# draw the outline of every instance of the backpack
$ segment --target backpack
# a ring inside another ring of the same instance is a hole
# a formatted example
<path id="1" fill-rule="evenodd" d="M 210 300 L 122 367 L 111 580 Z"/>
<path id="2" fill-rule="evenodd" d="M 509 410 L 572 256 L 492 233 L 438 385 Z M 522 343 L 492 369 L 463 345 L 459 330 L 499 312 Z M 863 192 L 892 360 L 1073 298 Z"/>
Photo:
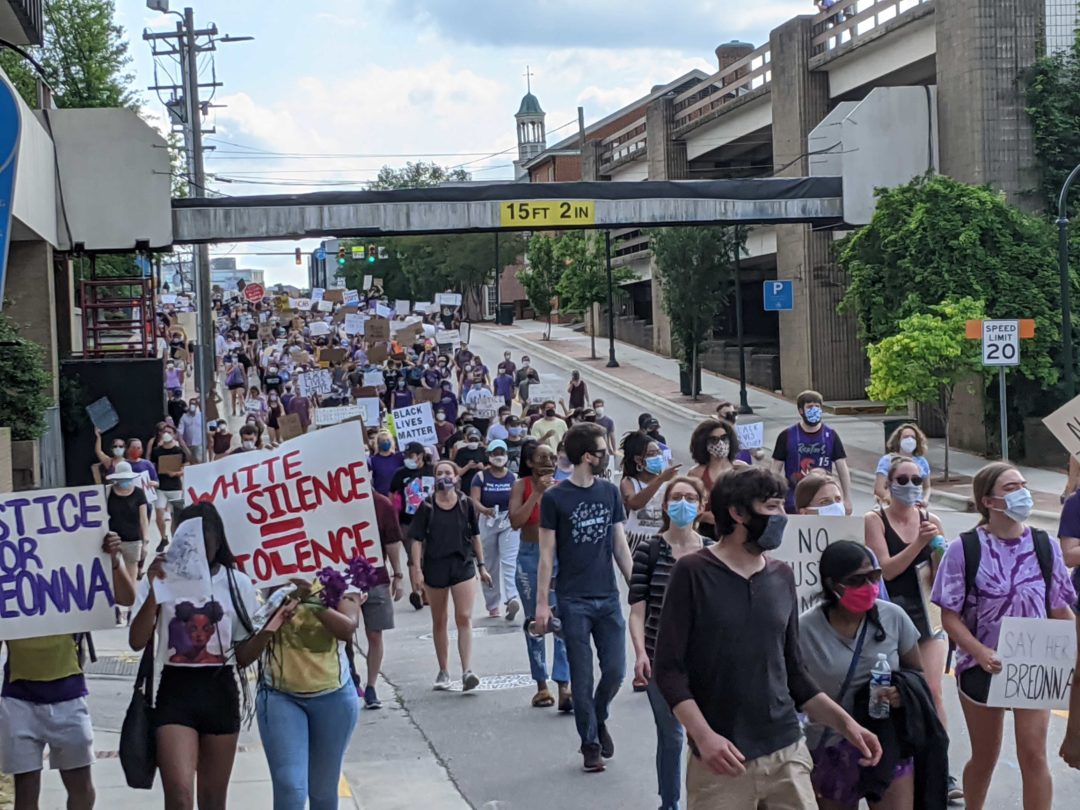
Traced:
<path id="1" fill-rule="evenodd" d="M 977 528 L 960 534 L 964 554 L 965 576 L 964 609 L 967 610 L 968 600 L 974 591 L 976 577 L 981 561 L 981 546 Z M 1051 607 L 1051 591 L 1053 568 L 1053 552 L 1049 535 L 1044 531 L 1032 528 L 1032 534 L 1035 552 L 1044 583 L 1046 614 L 1049 618 Z"/>

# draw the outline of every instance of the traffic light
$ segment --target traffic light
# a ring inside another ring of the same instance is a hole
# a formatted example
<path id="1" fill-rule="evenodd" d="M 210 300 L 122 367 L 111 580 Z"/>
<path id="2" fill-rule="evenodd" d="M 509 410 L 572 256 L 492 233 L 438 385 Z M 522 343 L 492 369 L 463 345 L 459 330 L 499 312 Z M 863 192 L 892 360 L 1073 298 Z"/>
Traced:
<path id="1" fill-rule="evenodd" d="M 337 258 L 337 262 L 339 266 L 344 266 L 346 262 L 346 251 L 345 247 L 339 247 Z"/>
<path id="2" fill-rule="evenodd" d="M 298 266 L 302 265 L 302 255 L 300 247 L 295 247 L 295 264 Z"/>
<path id="3" fill-rule="evenodd" d="M 375 264 L 377 256 L 376 249 L 377 251 L 376 245 L 372 243 L 368 245 L 367 250 L 367 260 L 369 264 Z"/>

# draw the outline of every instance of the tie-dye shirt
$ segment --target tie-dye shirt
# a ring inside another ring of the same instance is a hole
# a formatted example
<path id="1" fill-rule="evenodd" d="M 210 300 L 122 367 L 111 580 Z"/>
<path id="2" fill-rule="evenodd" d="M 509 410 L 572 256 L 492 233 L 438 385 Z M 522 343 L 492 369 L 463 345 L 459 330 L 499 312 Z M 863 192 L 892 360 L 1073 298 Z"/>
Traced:
<path id="1" fill-rule="evenodd" d="M 962 542 L 957 538 L 948 547 L 938 571 L 931 596 L 932 601 L 940 607 L 960 614 L 966 626 L 981 643 L 992 649 L 997 649 L 1002 618 L 1007 616 L 1037 618 L 1046 618 L 1045 583 L 1038 563 L 1030 527 L 1016 540 L 1003 540 L 992 535 L 982 526 L 978 530 L 981 546 L 981 558 L 971 598 L 965 611 L 965 562 Z M 1075 603 L 1077 598 L 1056 538 L 1051 538 L 1053 557 L 1050 600 L 1050 608 L 1066 608 Z M 966 650 L 958 647 L 956 669 L 957 675 L 975 665 L 974 657 Z"/>

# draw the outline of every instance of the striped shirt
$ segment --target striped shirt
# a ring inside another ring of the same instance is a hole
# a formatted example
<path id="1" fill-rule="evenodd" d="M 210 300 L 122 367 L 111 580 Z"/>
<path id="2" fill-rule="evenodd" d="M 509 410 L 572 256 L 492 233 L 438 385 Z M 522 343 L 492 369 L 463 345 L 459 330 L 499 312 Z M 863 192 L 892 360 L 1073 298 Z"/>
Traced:
<path id="1" fill-rule="evenodd" d="M 676 561 L 671 547 L 661 535 L 657 534 L 639 542 L 634 550 L 632 571 L 629 588 L 629 604 L 633 605 L 639 602 L 646 602 L 645 626 L 644 631 L 646 653 L 651 662 L 654 656 L 661 611 L 671 572 Z M 702 537 L 705 546 L 712 545 L 712 540 Z M 658 546 L 658 551 L 653 550 L 653 546 Z M 651 563 L 655 558 L 655 566 Z"/>

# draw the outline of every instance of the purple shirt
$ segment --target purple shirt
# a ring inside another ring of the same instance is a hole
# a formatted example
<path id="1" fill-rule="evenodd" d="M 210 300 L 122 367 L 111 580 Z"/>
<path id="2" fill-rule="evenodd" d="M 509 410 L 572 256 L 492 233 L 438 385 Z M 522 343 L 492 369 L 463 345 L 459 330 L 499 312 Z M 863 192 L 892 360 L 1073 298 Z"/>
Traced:
<path id="1" fill-rule="evenodd" d="M 456 422 L 458 414 L 458 401 L 456 396 L 451 392 L 445 392 L 436 405 L 436 410 L 441 409 L 444 411 L 448 422 Z"/>
<path id="2" fill-rule="evenodd" d="M 141 474 L 145 473 L 151 481 L 158 482 L 159 480 L 157 470 L 151 462 L 145 459 L 129 460 L 133 473 Z"/>
<path id="3" fill-rule="evenodd" d="M 513 396 L 514 390 L 513 377 L 507 374 L 497 376 L 494 382 L 494 394 L 504 399 L 508 405 Z"/>
<path id="4" fill-rule="evenodd" d="M 405 388 L 393 391 L 392 396 L 392 409 L 404 408 L 413 405 L 413 394 L 411 389 Z"/>
<path id="5" fill-rule="evenodd" d="M 368 463 L 372 473 L 372 485 L 375 490 L 385 495 L 389 495 L 391 482 L 396 471 L 404 466 L 404 453 L 398 452 L 385 456 L 378 454 L 374 454 L 369 457 Z"/>
<path id="6" fill-rule="evenodd" d="M 978 527 L 982 556 L 973 589 L 974 604 L 965 612 L 965 563 L 962 540 L 956 539 L 948 547 L 937 573 L 931 598 L 940 607 L 960 614 L 965 625 L 981 643 L 992 649 L 997 649 L 1002 618 L 1006 616 L 1036 618 L 1046 618 L 1045 585 L 1037 558 L 1030 528 L 1017 540 L 1002 540 L 993 536 L 983 527 Z M 1050 600 L 1051 608 L 1070 607 L 1077 598 L 1056 539 L 1052 539 L 1053 563 Z M 957 675 L 976 665 L 973 656 L 962 648 L 958 648 L 956 668 Z"/>

